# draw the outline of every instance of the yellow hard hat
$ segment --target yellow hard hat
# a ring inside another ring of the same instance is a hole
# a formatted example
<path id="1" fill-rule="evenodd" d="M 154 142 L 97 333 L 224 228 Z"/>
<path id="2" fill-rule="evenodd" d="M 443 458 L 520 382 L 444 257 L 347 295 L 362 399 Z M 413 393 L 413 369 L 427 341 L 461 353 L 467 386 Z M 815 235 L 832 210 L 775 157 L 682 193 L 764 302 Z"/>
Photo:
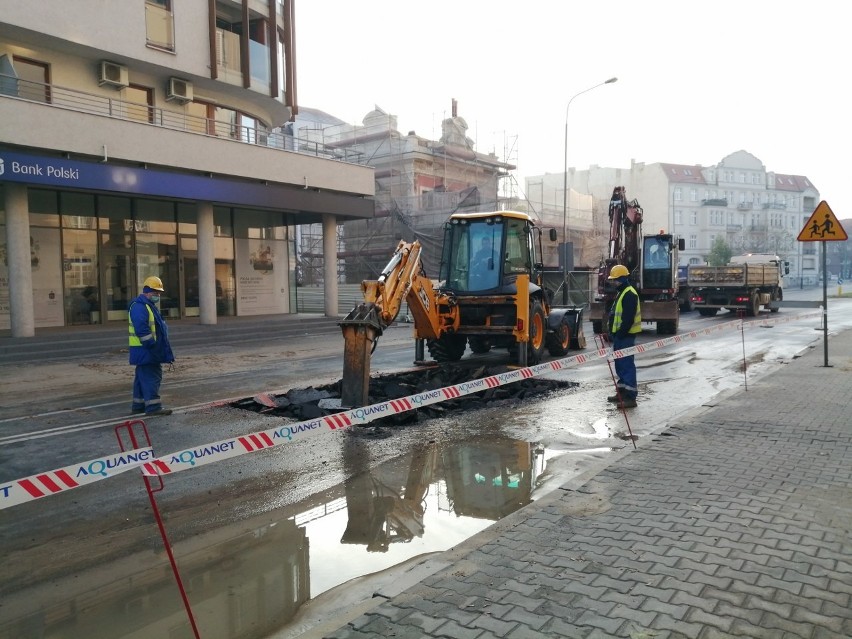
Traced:
<path id="1" fill-rule="evenodd" d="M 147 287 L 160 292 L 164 291 L 162 280 L 156 276 L 150 276 L 143 282 L 143 287 Z"/>
<path id="2" fill-rule="evenodd" d="M 610 272 L 608 279 L 616 279 L 622 277 L 629 276 L 629 272 L 627 268 L 623 265 L 618 264 L 613 267 Z"/>

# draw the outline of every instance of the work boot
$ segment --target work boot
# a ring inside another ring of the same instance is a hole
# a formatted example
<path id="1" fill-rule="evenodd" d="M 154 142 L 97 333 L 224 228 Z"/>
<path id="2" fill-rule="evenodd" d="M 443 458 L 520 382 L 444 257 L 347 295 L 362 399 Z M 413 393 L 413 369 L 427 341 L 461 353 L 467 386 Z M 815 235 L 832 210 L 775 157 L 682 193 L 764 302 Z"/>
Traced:
<path id="1" fill-rule="evenodd" d="M 617 403 L 621 400 L 620 399 L 619 395 L 615 394 L 617 395 L 612 395 L 607 397 L 607 401 L 611 403 Z"/>
<path id="2" fill-rule="evenodd" d="M 155 410 L 145 413 L 146 416 L 164 416 L 172 414 L 173 410 L 164 408 L 160 408 Z"/>
<path id="3" fill-rule="evenodd" d="M 637 406 L 636 400 L 631 398 L 625 398 L 620 402 L 619 407 L 624 408 L 632 408 Z"/>

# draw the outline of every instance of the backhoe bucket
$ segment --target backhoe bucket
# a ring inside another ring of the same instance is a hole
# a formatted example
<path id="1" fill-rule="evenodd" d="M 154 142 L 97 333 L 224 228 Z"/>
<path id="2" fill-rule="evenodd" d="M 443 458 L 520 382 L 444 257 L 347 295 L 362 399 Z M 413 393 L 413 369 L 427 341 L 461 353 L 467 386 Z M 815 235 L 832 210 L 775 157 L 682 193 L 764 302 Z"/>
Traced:
<path id="1" fill-rule="evenodd" d="M 375 342 L 382 333 L 382 329 L 375 306 L 361 303 L 340 322 L 345 342 L 343 375 L 341 385 L 341 405 L 345 408 L 365 407 L 369 402 L 370 359 Z"/>

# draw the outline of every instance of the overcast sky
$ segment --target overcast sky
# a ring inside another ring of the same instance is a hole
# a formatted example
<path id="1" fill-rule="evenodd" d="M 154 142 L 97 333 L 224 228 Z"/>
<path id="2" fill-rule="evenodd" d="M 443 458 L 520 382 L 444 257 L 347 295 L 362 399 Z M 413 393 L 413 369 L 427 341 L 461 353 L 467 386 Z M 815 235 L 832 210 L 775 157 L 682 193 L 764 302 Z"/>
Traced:
<path id="1" fill-rule="evenodd" d="M 525 176 L 563 172 L 566 107 L 571 97 L 614 76 L 619 80 L 575 97 L 568 111 L 568 165 L 582 169 L 594 165 L 628 168 L 631 161 L 711 165 L 741 148 L 758 157 L 769 171 L 807 176 L 840 219 L 852 218 L 852 197 L 848 189 L 852 135 L 852 111 L 844 101 L 849 92 L 850 39 L 843 1 L 717 0 L 711 2 L 600 0 L 428 0 L 295 0 L 299 105 L 323 110 L 350 123 L 359 123 L 375 105 L 398 118 L 399 130 L 437 139 L 442 119 L 450 116 L 453 97 L 480 152 L 492 151 L 518 165 L 515 175 L 522 189 Z"/>

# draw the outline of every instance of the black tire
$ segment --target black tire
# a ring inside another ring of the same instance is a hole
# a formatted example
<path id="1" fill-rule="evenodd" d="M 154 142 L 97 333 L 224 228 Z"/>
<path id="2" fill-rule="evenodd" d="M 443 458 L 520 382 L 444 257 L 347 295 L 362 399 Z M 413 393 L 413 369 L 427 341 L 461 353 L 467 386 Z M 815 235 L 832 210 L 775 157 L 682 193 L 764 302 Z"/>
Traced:
<path id="1" fill-rule="evenodd" d="M 437 340 L 427 340 L 427 347 L 431 357 L 437 362 L 443 362 L 456 361 L 460 360 L 466 350 L 467 339 L 463 336 L 453 334 L 449 334 L 443 336 Z"/>
<path id="2" fill-rule="evenodd" d="M 662 320 L 657 322 L 657 334 L 662 335 L 673 335 L 677 333 L 678 324 L 678 320 Z"/>
<path id="3" fill-rule="evenodd" d="M 546 318 L 540 302 L 535 300 L 531 305 L 529 314 L 528 339 L 527 343 L 517 342 L 510 344 L 508 348 L 516 363 L 522 366 L 531 366 L 539 363 L 544 353 L 546 329 Z"/>
<path id="4" fill-rule="evenodd" d="M 690 312 L 695 310 L 695 305 L 690 296 L 688 296 L 686 300 L 679 307 L 681 312 Z"/>
<path id="5" fill-rule="evenodd" d="M 752 293 L 751 298 L 750 296 L 749 304 L 746 310 L 746 315 L 750 317 L 754 317 L 759 315 L 760 306 L 759 302 L 759 298 L 757 293 Z"/>
<path id="6" fill-rule="evenodd" d="M 485 337 L 472 336 L 468 338 L 468 344 L 472 353 L 481 354 L 489 352 L 492 346 L 489 338 Z"/>
<path id="7" fill-rule="evenodd" d="M 572 337 L 571 324 L 567 315 L 563 315 L 562 319 L 554 332 L 547 334 L 546 343 L 548 351 L 551 356 L 564 356 L 568 352 L 571 342 Z"/>
<path id="8" fill-rule="evenodd" d="M 719 308 L 699 308 L 698 311 L 701 316 L 710 317 L 714 317 L 718 312 Z"/>
<path id="9" fill-rule="evenodd" d="M 547 326 L 546 317 L 542 305 L 537 299 L 531 305 L 529 315 L 529 320 L 527 350 L 527 365 L 531 366 L 539 363 L 544 355 L 545 348 L 546 326 Z"/>
<path id="10" fill-rule="evenodd" d="M 783 301 L 783 290 L 779 288 L 776 292 L 776 296 L 774 301 Z M 770 312 L 773 313 L 777 313 L 780 309 L 777 307 L 773 307 L 775 308 L 770 308 Z"/>

